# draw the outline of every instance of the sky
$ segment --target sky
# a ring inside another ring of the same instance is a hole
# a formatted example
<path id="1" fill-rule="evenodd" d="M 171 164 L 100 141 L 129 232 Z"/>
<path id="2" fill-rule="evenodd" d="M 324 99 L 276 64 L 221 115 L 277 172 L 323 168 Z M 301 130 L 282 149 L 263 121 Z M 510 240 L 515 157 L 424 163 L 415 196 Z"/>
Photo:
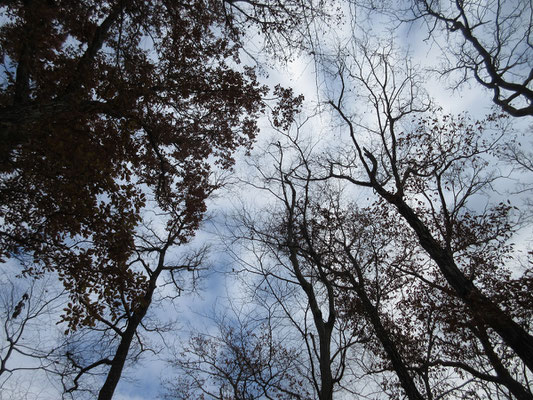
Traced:
<path id="1" fill-rule="evenodd" d="M 166 360 L 169 356 L 163 349 L 169 344 L 187 340 L 189 332 L 213 329 L 210 317 L 242 292 L 242 283 L 233 275 L 225 273 L 239 267 L 234 258 L 228 253 L 226 245 L 219 237 L 228 231 L 224 224 L 241 202 L 258 206 L 268 206 L 268 198 L 247 185 L 239 184 L 230 187 L 209 203 L 209 213 L 212 217 L 202 226 L 191 246 L 200 246 L 208 241 L 212 246 L 212 252 L 209 260 L 210 270 L 201 280 L 198 290 L 191 294 L 184 294 L 171 303 L 161 305 L 151 311 L 154 316 L 164 321 L 176 320 L 177 330 L 165 335 L 164 340 L 155 336 L 149 337 L 156 347 L 163 350 L 157 354 L 148 353 L 137 363 L 127 368 L 118 386 L 115 398 L 119 400 L 135 400 L 156 398 L 161 392 L 161 380 L 173 378 Z M 317 143 L 318 150 L 329 145 L 329 140 L 335 140 L 337 134 L 328 115 L 314 115 L 317 109 L 323 108 L 328 92 L 338 92 L 338 80 L 332 78 L 317 69 L 316 59 L 313 54 L 302 52 L 286 65 L 262 65 L 267 75 L 262 78 L 270 87 L 277 84 L 294 89 L 295 94 L 303 94 L 306 98 L 300 119 L 311 118 L 304 126 L 305 135 Z M 446 112 L 459 113 L 467 110 L 475 116 L 481 116 L 493 109 L 490 94 L 475 83 L 467 83 L 457 90 L 450 90 L 446 81 L 433 77 L 423 84 L 431 98 Z M 400 29 L 394 43 L 402 51 L 406 51 L 412 63 L 419 66 L 435 65 L 441 59 L 441 51 L 435 43 L 427 40 L 427 31 L 421 26 L 416 24 L 409 29 Z M 259 123 L 262 128 L 251 157 L 243 154 L 238 154 L 234 175 L 245 182 L 254 174 L 249 165 L 252 160 L 264 157 L 264 150 L 277 134 L 270 127 L 269 120 L 265 119 Z M 30 378 L 25 387 L 32 391 L 28 398 L 50 399 L 57 398 L 56 389 L 53 382 L 42 375 L 35 379 L 28 374 L 20 379 Z M 324 45 L 326 53 L 336 51 L 336 43 L 346 44 L 353 32 L 351 23 L 331 28 Z M 375 36 L 385 35 L 382 22 L 375 18 L 366 32 L 371 39 Z M 60 328 L 50 319 L 45 328 L 51 336 L 58 335 Z M 249 43 L 251 48 L 260 49 L 259 38 L 252 38 Z M 8 390 L 0 394 L 0 399 L 10 399 L 12 395 Z M 528 122 L 521 122 L 518 130 L 528 130 Z M 523 232 L 522 237 L 527 238 L 530 232 Z M 342 39 L 333 39 L 338 36 Z"/>

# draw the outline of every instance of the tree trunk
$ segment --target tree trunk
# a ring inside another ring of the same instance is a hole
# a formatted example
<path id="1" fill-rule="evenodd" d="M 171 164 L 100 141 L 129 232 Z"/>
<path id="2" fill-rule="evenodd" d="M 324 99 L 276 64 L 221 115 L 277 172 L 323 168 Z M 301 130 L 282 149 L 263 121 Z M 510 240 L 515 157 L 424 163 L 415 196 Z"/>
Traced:
<path id="1" fill-rule="evenodd" d="M 490 327 L 501 336 L 504 341 L 522 360 L 531 372 L 533 370 L 533 337 L 529 334 L 507 314 L 480 292 L 477 288 L 461 271 L 455 263 L 452 255 L 435 240 L 428 229 L 411 208 L 401 198 L 389 194 L 382 189 L 374 187 L 378 193 L 397 208 L 399 212 L 416 233 L 420 244 L 436 263 L 449 285 L 453 288 L 457 295 L 470 309 L 476 318 Z"/>
<path id="2" fill-rule="evenodd" d="M 100 390 L 98 397 L 98 400 L 111 400 L 117 385 L 121 377 L 122 371 L 136 330 L 140 322 L 140 318 L 133 318 L 139 322 L 132 322 L 128 324 L 128 327 L 121 338 L 121 340 L 114 357 L 112 361 L 111 367 L 108 373 L 104 384 Z"/>
<path id="3" fill-rule="evenodd" d="M 297 251 L 295 245 L 289 245 L 290 254 L 289 258 L 293 267 L 293 271 L 300 285 L 306 294 L 308 300 L 316 329 L 319 336 L 319 357 L 320 377 L 319 400 L 333 400 L 333 377 L 331 369 L 331 335 L 334 325 L 336 319 L 334 314 L 329 316 L 328 321 L 324 322 L 322 313 L 313 289 L 312 285 L 306 280 L 301 271 L 297 255 Z M 292 228 L 289 224 L 289 232 L 288 236 L 292 239 Z"/>
<path id="4" fill-rule="evenodd" d="M 151 304 L 153 294 L 155 290 L 157 279 L 162 269 L 158 267 L 154 272 L 150 279 L 149 285 L 146 293 L 140 301 L 140 306 L 134 313 L 128 323 L 127 327 L 122 336 L 105 381 L 98 395 L 98 400 L 111 400 L 120 379 L 126 360 L 130 348 L 137 329 L 148 310 Z"/>
<path id="5" fill-rule="evenodd" d="M 359 283 L 355 280 L 352 274 L 346 273 L 349 279 L 363 305 L 365 312 L 372 326 L 388 357 L 392 364 L 394 370 L 407 396 L 411 400 L 424 400 L 424 398 L 418 390 L 399 352 L 382 323 L 377 308 L 372 304 L 365 291 L 363 284 L 363 278 L 358 266 L 352 259 L 352 263 L 357 272 Z"/>
<path id="6" fill-rule="evenodd" d="M 319 332 L 320 351 L 320 359 L 321 385 L 321 389 L 319 395 L 320 400 L 333 400 L 333 380 L 331 368 L 330 342 L 331 340 L 331 332 L 328 328 L 327 331 Z"/>
<path id="7" fill-rule="evenodd" d="M 486 331 L 484 327 L 480 326 L 473 329 L 474 332 L 479 339 L 486 354 L 497 375 L 500 380 L 518 400 L 533 400 L 533 396 L 517 381 L 514 379 L 502 363 L 500 359 L 493 349 Z"/>

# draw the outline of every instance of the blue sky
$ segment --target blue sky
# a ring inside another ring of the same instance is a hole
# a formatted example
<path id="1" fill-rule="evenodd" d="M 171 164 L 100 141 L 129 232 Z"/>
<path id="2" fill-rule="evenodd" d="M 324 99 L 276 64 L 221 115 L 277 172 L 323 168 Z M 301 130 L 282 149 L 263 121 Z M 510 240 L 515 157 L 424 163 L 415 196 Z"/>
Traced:
<path id="1" fill-rule="evenodd" d="M 213 216 L 198 232 L 191 246 L 200 246 L 207 242 L 212 246 L 208 264 L 212 270 L 201 279 L 197 292 L 192 294 L 186 293 L 170 302 L 164 302 L 149 312 L 162 321 L 175 321 L 177 330 L 164 333 L 163 338 L 153 335 L 147 335 L 156 348 L 160 350 L 157 354 L 146 353 L 138 364 L 128 366 L 118 387 L 115 398 L 119 400 L 135 400 L 155 398 L 161 393 L 161 380 L 173 375 L 166 361 L 169 356 L 164 347 L 170 343 L 180 343 L 176 339 L 187 340 L 187 335 L 190 331 L 211 329 L 209 316 L 216 310 L 223 309 L 228 300 L 237 297 L 242 292 L 241 283 L 233 276 L 222 272 L 240 268 L 237 261 L 229 254 L 219 235 L 226 230 L 224 224 L 231 215 L 233 209 L 243 201 L 256 206 L 268 206 L 269 201 L 261 192 L 246 185 L 236 184 L 221 192 L 219 197 L 209 203 L 209 213 Z M 296 94 L 305 94 L 305 99 L 302 118 L 311 117 L 305 128 L 307 136 L 318 143 L 317 148 L 325 147 L 340 134 L 331 127 L 332 121 L 327 114 L 312 116 L 329 94 L 338 92 L 338 80 L 316 70 L 316 59 L 309 52 L 303 52 L 287 65 L 263 66 L 268 76 L 263 78 L 266 83 L 272 86 L 279 83 L 293 88 Z M 493 109 L 490 94 L 475 83 L 468 83 L 453 91 L 447 88 L 448 83 L 433 76 L 424 82 L 424 87 L 437 104 L 443 108 L 444 112 L 457 113 L 467 110 L 477 117 Z M 415 24 L 415 28 L 399 30 L 396 44 L 400 52 L 406 51 L 414 65 L 427 66 L 438 64 L 441 57 L 441 49 L 431 41 L 427 41 L 427 32 Z M 8 385 L 20 386 L 21 380 L 39 399 L 56 398 L 59 387 L 52 376 L 29 372 L 17 374 L 17 381 L 9 381 Z M 344 27 L 332 28 L 324 41 L 323 50 L 334 52 L 338 50 L 338 43 L 346 44 L 354 31 L 348 22 Z M 261 158 L 265 147 L 278 135 L 269 127 L 269 122 L 265 119 L 260 122 L 262 129 L 251 157 Z M 245 182 L 254 174 L 248 164 L 252 160 L 243 154 L 239 154 L 234 173 Z M 31 328 L 38 331 L 44 328 L 52 336 L 57 336 L 61 328 L 53 320 L 42 320 L 42 325 Z M 374 19 L 374 30 L 368 28 L 366 32 L 370 37 L 384 34 L 381 23 Z M 526 131 L 529 126 L 525 119 L 518 124 L 518 130 Z M 251 48 L 260 49 L 258 38 L 252 38 L 250 42 Z M 519 240 L 530 239 L 528 231 L 520 233 Z M 6 389 L 0 399 L 9 398 L 10 392 Z M 178 258 L 183 249 L 178 249 L 174 257 Z"/>

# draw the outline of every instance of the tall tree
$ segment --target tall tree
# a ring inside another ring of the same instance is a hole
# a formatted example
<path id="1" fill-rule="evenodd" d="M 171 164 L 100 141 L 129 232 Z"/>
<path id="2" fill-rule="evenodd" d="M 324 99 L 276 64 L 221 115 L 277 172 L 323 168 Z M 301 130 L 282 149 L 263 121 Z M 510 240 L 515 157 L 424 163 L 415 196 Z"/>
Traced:
<path id="1" fill-rule="evenodd" d="M 336 392 L 344 392 L 364 396 L 366 379 L 354 359 L 365 358 L 362 354 L 371 354 L 376 361 L 372 362 L 396 373 L 402 387 L 410 399 L 423 399 L 413 380 L 413 375 L 403 357 L 386 317 L 387 298 L 405 282 L 391 267 L 387 268 L 384 255 L 386 244 L 391 239 L 377 229 L 373 231 L 368 225 L 371 218 L 364 218 L 364 212 L 345 212 L 341 191 L 315 177 L 315 162 L 310 153 L 312 146 L 302 142 L 299 134 L 287 137 L 287 143 L 272 144 L 266 151 L 268 159 L 275 163 L 273 172 L 264 164 L 259 169 L 260 181 L 253 181 L 253 185 L 268 193 L 271 199 L 268 209 L 255 213 L 239 212 L 245 229 L 236 233 L 244 252 L 240 260 L 245 270 L 258 277 L 253 293 L 264 291 L 270 295 L 284 312 L 303 340 L 303 346 L 308 352 L 308 363 L 318 399 L 332 399 Z M 269 302 L 266 293 L 260 301 Z M 385 382 L 396 382 L 392 377 Z"/>
<path id="2" fill-rule="evenodd" d="M 328 177 L 341 179 L 362 187 L 371 188 L 385 203 L 390 205 L 415 233 L 420 245 L 437 265 L 442 275 L 458 297 L 469 307 L 475 319 L 493 329 L 526 365 L 533 371 L 533 338 L 523 323 L 514 320 L 513 316 L 520 318 L 521 308 L 509 309 L 496 297 L 491 298 L 481 279 L 482 270 L 505 268 L 504 249 L 513 229 L 509 217 L 510 206 L 506 204 L 490 204 L 485 210 L 473 210 L 475 196 L 490 185 L 495 179 L 487 170 L 488 161 L 483 157 L 492 151 L 498 138 L 481 137 L 484 127 L 492 125 L 500 137 L 506 133 L 505 116 L 491 115 L 484 121 L 469 122 L 464 116 L 459 118 L 426 116 L 417 122 L 413 121 L 414 116 L 421 115 L 430 108 L 417 93 L 419 85 L 413 69 L 400 70 L 394 65 L 390 54 L 375 54 L 363 45 L 360 57 L 352 55 L 339 60 L 338 76 L 340 87 L 338 95 L 328 103 L 345 126 L 355 154 L 350 165 L 333 159 L 328 166 Z M 348 81 L 365 90 L 376 123 L 359 122 L 350 110 L 350 88 Z M 354 173 L 357 163 L 362 174 Z M 500 249 L 490 253 L 483 249 Z M 360 131 L 367 132 L 369 141 Z"/>
<path id="3" fill-rule="evenodd" d="M 135 298 L 147 283 L 146 277 L 128 267 L 128 258 L 133 255 L 134 232 L 141 219 L 141 211 L 146 203 L 146 189 L 152 191 L 158 205 L 164 211 L 174 210 L 185 219 L 187 230 L 180 233 L 179 241 L 184 242 L 193 234 L 205 210 L 204 201 L 215 186 L 208 178 L 214 163 L 222 168 L 231 167 L 233 151 L 239 146 L 249 146 L 257 131 L 255 118 L 261 109 L 265 88 L 258 84 L 251 69 L 239 65 L 239 43 L 215 31 L 226 29 L 219 2 L 199 1 L 182 3 L 166 1 L 53 2 L 37 1 L 9 2 L 4 8 L 7 17 L 0 34 L 5 73 L 0 114 L 2 129 L 1 231 L 0 240 L 2 259 L 30 253 L 34 258 L 27 264 L 27 273 L 56 270 L 73 296 L 68 316 L 74 323 L 90 324 L 94 316 L 79 310 L 80 297 L 92 294 L 110 299 L 116 296 L 120 286 L 123 295 Z"/>
<path id="4" fill-rule="evenodd" d="M 231 169 L 234 151 L 240 146 L 249 148 L 258 130 L 256 120 L 263 107 L 263 97 L 267 90 L 257 82 L 253 69 L 240 63 L 241 31 L 228 24 L 226 4 L 220 1 L 95 1 L 83 2 L 31 0 L 3 3 L 4 22 L 0 30 L 0 43 L 4 69 L 0 100 L 1 143 L 0 148 L 0 216 L 3 223 L 0 232 L 0 255 L 2 259 L 18 258 L 25 268 L 23 272 L 37 276 L 48 271 L 57 272 L 71 297 L 63 316 L 69 331 L 97 326 L 111 332 L 117 346 L 113 355 L 86 365 L 74 363 L 80 374 L 97 367 L 108 366 L 107 379 L 99 395 L 103 399 L 112 397 L 129 351 L 147 312 L 163 272 L 173 278 L 175 271 L 194 268 L 198 263 L 179 265 L 170 264 L 166 255 L 171 247 L 186 243 L 194 234 L 205 212 L 205 200 L 220 184 L 211 179 L 213 169 Z M 145 228 L 150 221 L 145 218 L 147 208 L 161 214 L 163 229 Z"/>

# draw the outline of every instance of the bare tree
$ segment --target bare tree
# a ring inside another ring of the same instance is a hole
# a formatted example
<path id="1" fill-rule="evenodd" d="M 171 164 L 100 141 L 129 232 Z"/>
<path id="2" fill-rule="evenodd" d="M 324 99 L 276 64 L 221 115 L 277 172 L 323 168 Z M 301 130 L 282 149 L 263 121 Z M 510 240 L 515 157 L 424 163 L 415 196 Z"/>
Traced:
<path id="1" fill-rule="evenodd" d="M 395 342 L 397 338 L 392 332 L 382 304 L 404 281 L 385 267 L 386 261 L 380 256 L 389 239 L 386 235 L 371 231 L 362 221 L 370 222 L 357 212 L 347 215 L 341 199 L 341 192 L 319 179 L 315 178 L 308 147 L 301 142 L 297 134 L 294 139 L 288 136 L 288 148 L 280 143 L 271 145 L 268 152 L 275 164 L 275 171 L 269 174 L 266 167 L 259 170 L 264 182 L 259 186 L 271 194 L 278 205 L 258 215 L 242 212 L 240 217 L 247 229 L 238 236 L 247 244 L 245 254 L 252 254 L 252 260 L 245 263 L 246 269 L 260 276 L 259 284 L 269 288 L 306 343 L 311 363 L 316 355 L 320 380 L 315 383 L 319 398 L 332 398 L 334 391 L 330 389 L 335 384 L 352 394 L 363 395 L 357 387 L 362 385 L 362 376 L 343 384 L 342 375 L 353 369 L 353 358 L 363 357 L 358 353 L 350 357 L 350 350 L 366 348 L 395 372 L 410 399 L 422 399 L 408 366 Z M 304 318 L 297 318 L 297 309 L 275 282 L 280 281 L 295 286 L 304 293 L 317 336 L 316 341 Z M 332 363 L 335 357 L 327 354 L 339 355 L 337 371 L 333 376 Z M 274 257 L 274 268 L 266 262 L 269 255 Z M 333 342 L 338 350 L 331 351 Z M 373 347 L 362 344 L 373 342 Z"/>
<path id="2" fill-rule="evenodd" d="M 426 22 L 430 36 L 440 43 L 447 61 L 440 73 L 444 75 L 455 72 L 459 74 L 459 84 L 473 77 L 480 85 L 493 92 L 493 102 L 514 117 L 533 116 L 533 92 L 532 88 L 533 76 L 533 8 L 530 0 L 492 0 L 483 2 L 468 0 L 413 0 L 411 10 L 415 19 L 421 18 Z M 442 41 L 440 31 L 443 27 L 447 32 Z"/>
<path id="3" fill-rule="evenodd" d="M 240 210 L 237 217 L 237 227 L 233 227 L 232 242 L 240 246 L 242 254 L 232 250 L 243 272 L 248 272 L 243 279 L 251 280 L 253 294 L 261 304 L 270 304 L 277 309 L 277 318 L 287 321 L 303 347 L 307 358 L 305 362 L 307 371 L 304 379 L 309 381 L 319 399 L 332 399 L 335 391 L 337 391 L 346 371 L 347 358 L 351 349 L 358 341 L 351 328 L 338 318 L 338 306 L 332 279 L 321 264 L 310 253 L 303 250 L 301 239 L 297 237 L 301 218 L 307 219 L 308 215 L 302 212 L 307 201 L 306 197 L 297 197 L 291 182 L 285 172 L 285 160 L 281 145 L 271 145 L 268 152 L 275 164 L 275 169 L 270 175 L 269 168 L 258 167 L 257 171 L 264 178 L 260 181 L 248 183 L 272 197 L 273 205 L 269 210 L 255 211 Z M 298 192 L 305 193 L 307 189 L 303 186 L 298 188 Z"/>
<path id="4" fill-rule="evenodd" d="M 284 62 L 294 59 L 298 54 L 312 46 L 311 38 L 317 25 L 327 24 L 338 21 L 341 14 L 336 2 L 331 0 L 308 1 L 296 0 L 223 0 L 222 5 L 227 24 L 234 30 L 250 34 L 250 27 L 254 27 L 251 32 L 259 31 L 263 44 L 262 51 L 266 50 L 270 54 Z M 246 49 L 249 55 L 252 49 Z"/>
<path id="5" fill-rule="evenodd" d="M 65 300 L 65 292 L 58 289 L 59 283 L 50 277 L 44 277 L 40 279 L 19 277 L 12 280 L 3 280 L 0 298 L 2 329 L 0 348 L 0 390 L 15 390 L 14 386 L 21 384 L 12 382 L 23 373 L 27 376 L 36 374 L 40 372 L 50 375 L 56 374 L 55 359 L 64 350 L 65 342 L 56 336 L 52 320 L 58 317 Z M 49 329 L 43 329 L 44 325 Z"/>
<path id="6" fill-rule="evenodd" d="M 178 372 L 178 380 L 166 382 L 167 391 L 165 398 L 174 399 L 205 398 L 223 400 L 244 400 L 281 398 L 301 400 L 313 398 L 302 383 L 301 358 L 296 349 L 287 347 L 288 343 L 280 339 L 272 315 L 262 318 L 257 309 L 250 309 L 249 313 L 241 310 L 234 316 L 226 309 L 223 315 L 218 315 L 211 320 L 215 323 L 215 332 L 211 334 L 204 332 L 194 332 L 186 345 L 180 345 L 180 349 L 169 362 Z M 227 307 L 235 312 L 234 307 Z"/>
<path id="7" fill-rule="evenodd" d="M 457 118 L 424 114 L 429 109 L 413 91 L 418 85 L 413 71 L 396 69 L 388 56 L 363 49 L 362 57 L 348 55 L 338 59 L 338 79 L 340 87 L 338 95 L 328 103 L 344 125 L 355 153 L 352 165 L 346 165 L 341 161 L 329 161 L 327 177 L 340 179 L 362 187 L 369 188 L 408 225 L 429 257 L 434 261 L 443 277 L 458 298 L 467 305 L 475 320 L 493 329 L 524 363 L 532 370 L 533 338 L 524 325 L 524 321 L 516 322 L 513 318 L 520 318 L 523 310 L 507 306 L 503 296 L 492 294 L 489 276 L 505 268 L 506 255 L 510 249 L 506 244 L 513 231 L 512 223 L 509 218 L 511 207 L 505 203 L 489 204 L 481 208 L 475 204 L 485 189 L 489 191 L 496 177 L 487 170 L 487 157 L 506 130 L 505 117 L 491 114 L 485 121 L 470 121 L 464 116 Z M 358 119 L 349 110 L 351 104 L 347 95 L 351 83 L 366 92 L 376 122 L 372 125 Z M 482 134 L 491 124 L 498 133 L 494 138 Z"/>
<path id="8" fill-rule="evenodd" d="M 360 208 L 353 202 L 346 202 L 340 192 L 327 182 L 330 178 L 319 173 L 325 157 L 315 158 L 305 152 L 301 137 L 288 139 L 297 157 L 282 168 L 279 159 L 289 158 L 290 152 L 280 144 L 273 145 L 278 155 L 278 174 L 266 176 L 269 190 L 279 187 L 275 193 L 282 208 L 269 207 L 267 214 L 272 222 L 259 230 L 258 217 L 249 217 L 250 232 L 246 235 L 250 241 L 273 243 L 269 252 L 278 252 L 276 263 L 288 256 L 285 268 L 293 273 L 294 284 L 300 284 L 295 272 L 303 272 L 303 277 L 316 279 L 311 286 L 315 291 L 323 281 L 334 291 L 336 320 L 353 322 L 340 328 L 352 335 L 354 342 L 365 343 L 364 348 L 382 362 L 367 370 L 369 374 L 382 377 L 385 391 L 394 397 L 394 381 L 386 372 L 395 372 L 401 387 L 409 398 L 453 398 L 458 395 L 478 397 L 483 390 L 487 395 L 508 398 L 531 399 L 527 375 L 521 368 L 522 364 L 516 356 L 469 308 L 443 280 L 436 264 L 421 247 L 418 238 L 410 234 L 409 227 L 383 199 L 378 198 L 373 204 Z M 505 266 L 510 249 L 506 244 L 510 229 L 506 208 L 500 204 L 471 216 L 462 215 L 456 208 L 463 198 L 457 185 L 456 198 L 450 200 L 456 225 L 450 245 L 461 266 L 485 292 L 507 310 L 515 308 L 512 314 L 526 324 L 531 320 L 531 310 L 516 308 L 508 293 L 511 288 L 514 296 L 530 298 L 519 286 L 527 286 L 527 276 L 512 280 Z M 493 148 L 494 142 L 487 139 L 481 121 L 475 131 L 468 128 L 464 119 L 453 122 L 454 130 L 439 129 L 439 139 L 429 142 L 431 132 L 420 133 L 415 142 L 399 142 L 419 157 L 418 171 L 420 180 L 426 180 L 424 157 L 437 162 L 428 147 L 434 146 L 452 158 L 440 161 L 445 165 L 458 156 L 463 172 L 453 167 L 450 175 L 443 173 L 451 186 L 462 180 L 466 193 L 477 190 L 469 185 L 476 181 L 482 187 L 495 178 L 480 172 L 486 167 L 479 157 Z M 427 195 L 429 199 L 420 196 L 416 212 L 425 212 L 424 220 L 436 234 L 446 235 L 439 224 L 441 215 L 423 208 L 442 200 L 429 195 L 430 187 L 422 182 L 417 182 L 405 189 L 407 194 Z M 474 146 L 456 128 L 462 124 L 472 142 L 478 134 L 485 138 Z M 262 269 L 265 284 L 269 276 L 280 278 L 280 274 L 270 269 Z M 286 297 L 278 296 L 291 312 L 295 312 Z M 348 165 L 338 162 L 330 167 L 348 169 Z M 367 329 L 357 330 L 362 320 L 368 323 Z M 264 256 L 256 256 L 256 264 L 264 263 Z M 467 153 L 474 148 L 478 149 L 472 154 Z M 292 254 L 287 243 L 293 246 Z"/>
<path id="9" fill-rule="evenodd" d="M 136 346 L 137 352 L 133 358 L 148 350 L 141 335 L 141 329 L 148 332 L 164 330 L 164 326 L 150 327 L 145 318 L 159 291 L 170 285 L 179 292 L 174 297 L 178 296 L 185 281 L 195 277 L 204 263 L 207 252 L 205 247 L 183 256 L 181 260 L 175 262 L 171 252 L 188 239 L 189 222 L 179 210 L 161 215 L 167 218 L 158 223 L 163 224 L 163 229 L 145 225 L 144 232 L 140 231 L 137 235 L 136 255 L 131 259 L 129 267 L 140 270 L 148 278 L 140 297 L 131 299 L 124 293 L 113 299 L 114 312 L 105 316 L 95 312 L 92 316 L 98 323 L 92 330 L 100 331 L 100 340 L 108 341 L 109 345 L 105 351 L 107 355 L 101 358 L 93 358 L 90 362 L 86 358 L 82 364 L 73 354 L 67 352 L 66 356 L 73 367 L 73 376 L 70 387 L 65 387 L 66 392 L 71 393 L 79 389 L 79 380 L 91 371 L 104 368 L 105 380 L 98 394 L 98 399 L 111 399 L 131 350 Z M 89 311 L 95 304 L 87 302 L 85 305 Z M 183 274 L 188 274 L 191 278 L 184 277 Z"/>

